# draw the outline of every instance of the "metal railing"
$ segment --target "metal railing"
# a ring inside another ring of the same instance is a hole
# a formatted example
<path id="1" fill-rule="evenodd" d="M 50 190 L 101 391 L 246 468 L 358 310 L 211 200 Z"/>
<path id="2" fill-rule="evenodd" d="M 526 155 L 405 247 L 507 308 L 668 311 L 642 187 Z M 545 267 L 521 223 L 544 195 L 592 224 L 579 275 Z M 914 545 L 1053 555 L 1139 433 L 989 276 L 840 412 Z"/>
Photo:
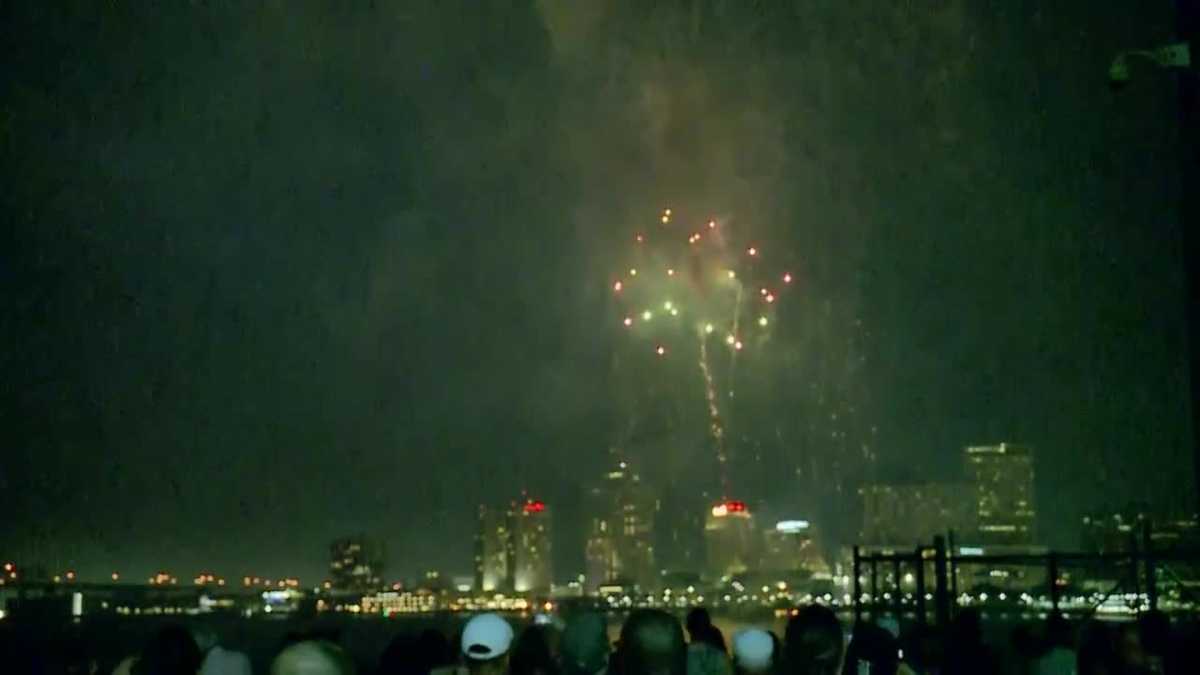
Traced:
<path id="1" fill-rule="evenodd" d="M 1143 529 L 1141 545 L 1135 539 L 1129 551 L 1114 553 L 1099 553 L 1048 551 L 1041 553 L 1005 553 L 989 554 L 984 550 L 978 554 L 964 555 L 953 546 L 953 533 L 948 537 L 935 535 L 932 545 L 920 545 L 910 549 L 885 552 L 864 553 L 862 546 L 855 546 L 853 552 L 853 604 L 855 621 L 861 621 L 864 611 L 892 611 L 897 617 L 912 612 L 920 624 L 928 621 L 928 603 L 932 601 L 936 625 L 947 625 L 957 604 L 960 567 L 981 565 L 1040 568 L 1045 571 L 1050 610 L 1058 613 L 1062 606 L 1063 579 L 1062 572 L 1065 567 L 1104 565 L 1124 569 L 1118 580 L 1091 608 L 1092 613 L 1116 592 L 1129 587 L 1140 596 L 1144 593 L 1148 610 L 1158 610 L 1160 590 L 1159 566 L 1171 563 L 1200 564 L 1200 550 L 1154 550 L 1148 525 Z M 901 572 L 911 569 L 914 606 L 910 609 L 905 601 L 910 596 L 903 591 Z M 880 602 L 879 570 L 891 571 L 890 589 L 884 591 L 885 602 Z M 1182 592 L 1197 600 L 1169 567 L 1164 569 Z M 926 579 L 930 567 L 934 576 L 932 587 Z M 869 581 L 870 594 L 864 593 L 864 577 Z"/>

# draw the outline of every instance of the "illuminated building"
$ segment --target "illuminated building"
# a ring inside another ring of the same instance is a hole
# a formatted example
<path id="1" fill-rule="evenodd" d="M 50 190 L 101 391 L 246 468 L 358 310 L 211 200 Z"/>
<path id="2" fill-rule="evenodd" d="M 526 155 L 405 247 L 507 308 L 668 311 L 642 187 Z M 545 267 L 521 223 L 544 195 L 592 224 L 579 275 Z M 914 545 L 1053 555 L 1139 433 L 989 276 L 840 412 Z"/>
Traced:
<path id="1" fill-rule="evenodd" d="M 511 522 L 513 514 L 511 508 L 497 508 L 480 505 L 478 511 L 478 527 L 475 537 L 475 586 L 477 590 L 488 592 L 498 592 L 511 591 L 513 586 L 512 567 L 514 554 L 511 530 Z"/>
<path id="2" fill-rule="evenodd" d="M 976 530 L 974 538 L 964 536 L 963 540 L 972 543 L 999 545 L 1023 545 L 1032 543 L 1035 516 L 1034 501 L 1034 472 L 1032 452 L 1027 447 L 1004 443 L 998 445 L 967 447 L 965 453 L 967 475 L 975 490 Z"/>
<path id="3" fill-rule="evenodd" d="M 858 490 L 862 500 L 862 522 L 857 543 L 875 546 L 913 546 L 930 543 L 935 535 L 949 533 L 970 535 L 975 531 L 973 487 L 966 483 L 919 483 L 915 484 L 876 484 L 864 486 Z"/>
<path id="4" fill-rule="evenodd" d="M 1084 516 L 1082 520 L 1081 547 L 1084 552 L 1093 553 L 1119 553 L 1131 551 L 1142 546 L 1143 528 L 1147 520 L 1144 512 L 1132 511 L 1107 514 L 1095 514 Z"/>
<path id="5" fill-rule="evenodd" d="M 548 592 L 551 586 L 552 578 L 551 515 L 544 502 L 536 500 L 527 500 L 514 510 L 511 523 L 512 539 L 512 568 L 513 588 L 517 593 L 536 592 Z"/>
<path id="6" fill-rule="evenodd" d="M 758 552 L 757 532 L 754 525 L 753 517 L 743 501 L 728 500 L 719 502 L 711 507 L 705 523 L 705 540 L 709 575 L 715 579 L 743 573 L 756 561 Z"/>
<path id="7" fill-rule="evenodd" d="M 353 592 L 362 592 L 375 590 L 382 585 L 381 575 L 383 564 L 383 550 L 381 545 L 362 536 L 357 536 L 337 540 L 330 545 L 330 578 L 334 591 Z"/>
<path id="8" fill-rule="evenodd" d="M 435 612 L 439 609 L 438 595 L 425 589 L 414 591 L 390 591 L 377 593 L 363 597 L 360 611 L 364 614 L 376 614 L 387 616 L 399 614 Z"/>
<path id="9" fill-rule="evenodd" d="M 801 571 L 813 574 L 828 573 L 829 569 L 819 550 L 812 525 L 807 520 L 793 519 L 778 522 L 772 527 L 764 531 L 764 542 L 759 569 L 765 572 L 787 573 Z"/>
<path id="10" fill-rule="evenodd" d="M 955 581 L 958 590 L 964 592 L 983 590 L 1023 591 L 1035 588 L 1044 593 L 1048 581 L 1047 568 L 1043 565 L 1030 565 L 995 563 L 974 563 L 970 560 L 976 556 L 1046 556 L 1049 551 L 1048 547 L 1031 545 L 986 545 L 982 546 L 959 546 L 956 552 Z M 932 565 L 927 567 L 926 578 L 930 578 Z"/>
<path id="11" fill-rule="evenodd" d="M 607 473 L 603 483 L 590 491 L 591 508 L 590 521 L 586 547 L 587 569 L 586 575 L 590 590 L 595 591 L 599 585 L 630 584 L 644 589 L 654 587 L 656 579 L 653 533 L 654 500 L 649 490 L 623 460 L 619 462 Z"/>
<path id="12" fill-rule="evenodd" d="M 527 498 L 523 503 L 513 503 L 506 507 L 496 508 L 480 505 L 478 513 L 479 528 L 475 538 L 475 582 L 478 589 L 485 592 L 538 592 L 550 590 L 552 576 L 551 516 L 544 502 Z"/>

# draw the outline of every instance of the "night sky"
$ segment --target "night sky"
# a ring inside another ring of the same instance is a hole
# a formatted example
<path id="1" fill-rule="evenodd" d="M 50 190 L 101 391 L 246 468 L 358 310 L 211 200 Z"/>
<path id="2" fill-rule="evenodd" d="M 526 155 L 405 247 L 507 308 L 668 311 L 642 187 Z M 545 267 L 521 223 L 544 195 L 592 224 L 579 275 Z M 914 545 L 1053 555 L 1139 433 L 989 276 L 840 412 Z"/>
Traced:
<path id="1" fill-rule="evenodd" d="M 608 280 L 633 226 L 673 204 L 737 221 L 804 271 L 805 294 L 770 343 L 752 419 L 787 468 L 823 451 L 782 422 L 822 417 L 807 385 L 817 381 L 855 411 L 853 435 L 871 434 L 876 461 L 867 471 L 845 456 L 847 475 L 888 480 L 956 478 L 963 445 L 1009 440 L 1036 447 L 1041 539 L 1072 547 L 1083 511 L 1142 499 L 1165 511 L 1194 505 L 1179 212 L 1179 135 L 1172 79 L 1140 68 L 1126 92 L 1111 92 L 1104 77 L 1117 50 L 1165 43 L 1173 33 L 1169 3 L 1006 0 L 736 2 L 732 0 L 572 2 L 189 2 L 170 3 L 19 2 L 0 7 L 0 158 L 4 227 L 0 228 L 0 555 L 98 577 L 112 570 L 143 577 L 156 570 L 321 577 L 333 537 L 363 531 L 387 541 L 393 579 L 431 568 L 468 572 L 474 505 L 530 491 L 556 508 L 558 577 L 582 569 L 579 491 L 598 475 L 622 425 Z"/>

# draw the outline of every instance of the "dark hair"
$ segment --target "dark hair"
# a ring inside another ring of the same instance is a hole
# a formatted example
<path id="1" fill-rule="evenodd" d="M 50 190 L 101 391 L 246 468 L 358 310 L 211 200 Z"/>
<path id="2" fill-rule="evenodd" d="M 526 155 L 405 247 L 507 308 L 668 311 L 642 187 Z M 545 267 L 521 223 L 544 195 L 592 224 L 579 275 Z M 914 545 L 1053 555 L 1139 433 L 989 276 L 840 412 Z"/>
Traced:
<path id="1" fill-rule="evenodd" d="M 869 663 L 871 675 L 896 675 L 899 663 L 899 645 L 895 638 L 886 629 L 871 623 L 860 623 L 854 627 L 851 641 L 847 649 L 842 671 L 843 675 L 856 675 L 859 662 Z"/>
<path id="2" fill-rule="evenodd" d="M 677 619 L 664 611 L 653 609 L 640 609 L 632 612 L 622 627 L 619 644 L 613 662 L 615 675 L 687 675 L 687 648 L 681 627 Z"/>
<path id="3" fill-rule="evenodd" d="M 549 628 L 545 626 L 533 625 L 525 629 L 516 641 L 512 648 L 509 665 L 509 672 L 513 675 L 557 675 L 558 668 L 551 650 Z"/>
<path id="4" fill-rule="evenodd" d="M 194 675 L 199 669 L 202 662 L 202 655 L 190 632 L 180 625 L 168 625 L 157 632 L 144 648 L 140 657 L 134 665 L 132 671 L 134 675 Z"/>
<path id="5" fill-rule="evenodd" d="M 1092 675 L 1096 673 L 1112 673 L 1116 672 L 1118 661 L 1114 641 L 1113 631 L 1105 624 L 1092 620 L 1083 626 L 1080 634 L 1077 658 L 1077 672 L 1081 675 Z"/>
<path id="6" fill-rule="evenodd" d="M 692 635 L 692 639 L 695 640 L 695 633 L 704 628 L 712 625 L 711 616 L 705 607 L 695 607 L 689 611 L 686 617 L 685 623 L 688 633 Z"/>
<path id="7" fill-rule="evenodd" d="M 784 672 L 794 675 L 829 675 L 837 672 L 843 652 L 843 637 L 840 624 L 832 611 L 824 606 L 814 604 L 802 608 L 787 624 L 784 641 Z"/>

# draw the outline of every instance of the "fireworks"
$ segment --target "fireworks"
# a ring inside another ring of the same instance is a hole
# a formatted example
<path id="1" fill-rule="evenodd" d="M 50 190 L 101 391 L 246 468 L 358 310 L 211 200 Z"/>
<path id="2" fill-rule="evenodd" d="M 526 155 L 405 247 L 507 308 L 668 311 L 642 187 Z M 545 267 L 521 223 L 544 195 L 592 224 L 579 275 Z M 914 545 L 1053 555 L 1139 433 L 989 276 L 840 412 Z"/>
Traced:
<path id="1" fill-rule="evenodd" d="M 659 357 L 693 354 L 700 372 L 709 415 L 709 435 L 714 439 L 719 463 L 725 464 L 725 426 L 719 404 L 724 396 L 732 396 L 738 356 L 764 346 L 769 338 L 780 291 L 793 283 L 793 273 L 771 268 L 773 260 L 769 250 L 760 242 L 738 245 L 724 223 L 711 218 L 689 223 L 687 216 L 667 208 L 659 212 L 660 225 L 636 231 L 626 261 L 628 273 L 613 281 L 614 297 L 630 339 L 642 343 L 650 354 Z M 756 325 L 753 331 L 743 332 L 746 324 Z"/>
<path id="2" fill-rule="evenodd" d="M 658 216 L 662 224 L 649 231 L 640 228 L 632 235 L 635 243 L 629 252 L 627 273 L 611 282 L 627 328 L 633 328 L 632 336 L 669 347 L 706 339 L 714 334 L 737 336 L 725 343 L 731 353 L 761 345 L 766 331 L 756 331 L 753 341 L 738 331 L 744 321 L 756 321 L 763 330 L 771 325 L 780 290 L 774 287 L 787 288 L 793 281 L 792 272 L 770 271 L 771 255 L 761 242 L 750 245 L 735 246 L 731 232 L 714 218 L 687 223 L 687 215 L 665 207 Z M 653 309 L 660 307 L 664 320 L 651 322 Z M 758 303 L 752 303 L 746 288 L 757 290 Z M 713 234 L 705 238 L 700 235 L 705 228 Z M 635 323 L 632 318 L 639 316 L 643 320 Z"/>

